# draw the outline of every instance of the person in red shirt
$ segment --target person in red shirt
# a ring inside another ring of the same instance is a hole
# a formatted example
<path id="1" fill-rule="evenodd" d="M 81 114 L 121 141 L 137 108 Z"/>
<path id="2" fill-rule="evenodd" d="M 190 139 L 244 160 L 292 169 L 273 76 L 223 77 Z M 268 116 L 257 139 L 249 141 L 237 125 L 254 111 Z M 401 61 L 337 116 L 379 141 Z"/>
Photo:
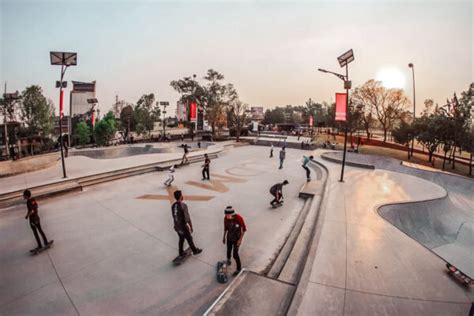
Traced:
<path id="1" fill-rule="evenodd" d="M 233 274 L 233 276 L 237 276 L 242 269 L 241 264 L 239 253 L 239 249 L 244 235 L 247 229 L 245 223 L 243 219 L 240 215 L 235 213 L 235 211 L 232 206 L 227 206 L 225 210 L 224 225 L 224 230 L 223 243 L 227 245 L 227 264 L 231 266 L 231 253 L 232 253 L 237 265 L 236 270 Z"/>

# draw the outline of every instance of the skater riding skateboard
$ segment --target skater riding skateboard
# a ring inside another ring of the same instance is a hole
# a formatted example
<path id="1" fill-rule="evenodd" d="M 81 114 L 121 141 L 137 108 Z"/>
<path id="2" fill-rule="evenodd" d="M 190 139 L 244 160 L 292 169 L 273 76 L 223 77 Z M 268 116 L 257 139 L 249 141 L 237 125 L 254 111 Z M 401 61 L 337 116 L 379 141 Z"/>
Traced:
<path id="1" fill-rule="evenodd" d="M 178 256 L 172 261 L 174 265 L 180 265 L 185 262 L 187 258 L 188 258 L 192 255 L 192 251 L 190 247 L 189 247 L 184 251 L 184 255 L 182 256 Z"/>

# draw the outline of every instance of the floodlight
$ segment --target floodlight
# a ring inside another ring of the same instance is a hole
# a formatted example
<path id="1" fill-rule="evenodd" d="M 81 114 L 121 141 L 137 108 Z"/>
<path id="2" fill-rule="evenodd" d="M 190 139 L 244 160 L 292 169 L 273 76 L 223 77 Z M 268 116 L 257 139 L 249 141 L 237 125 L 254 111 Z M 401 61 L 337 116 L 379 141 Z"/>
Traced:
<path id="1" fill-rule="evenodd" d="M 329 71 L 319 68 L 318 67 L 318 71 L 325 73 L 326 73 Z"/>
<path id="2" fill-rule="evenodd" d="M 77 53 L 67 52 L 50 52 L 50 56 L 51 64 L 54 65 L 77 66 Z"/>
<path id="3" fill-rule="evenodd" d="M 56 81 L 56 88 L 60 88 L 61 87 L 61 83 L 60 81 Z M 66 88 L 67 86 L 67 81 L 63 81 L 62 84 L 62 88 Z"/>
<path id="4" fill-rule="evenodd" d="M 162 106 L 169 106 L 169 102 L 165 101 L 162 101 L 158 103 Z"/>
<path id="5" fill-rule="evenodd" d="M 91 98 L 87 99 L 87 102 L 90 104 L 94 104 L 98 103 L 98 102 L 97 98 Z"/>
<path id="6" fill-rule="evenodd" d="M 351 48 L 350 50 L 346 52 L 337 58 L 339 63 L 341 67 L 343 67 L 350 63 L 350 62 L 354 61 L 354 56 L 353 51 Z"/>
<path id="7" fill-rule="evenodd" d="M 408 64 L 409 68 L 413 68 L 414 64 L 413 66 L 413 63 L 410 63 Z"/>

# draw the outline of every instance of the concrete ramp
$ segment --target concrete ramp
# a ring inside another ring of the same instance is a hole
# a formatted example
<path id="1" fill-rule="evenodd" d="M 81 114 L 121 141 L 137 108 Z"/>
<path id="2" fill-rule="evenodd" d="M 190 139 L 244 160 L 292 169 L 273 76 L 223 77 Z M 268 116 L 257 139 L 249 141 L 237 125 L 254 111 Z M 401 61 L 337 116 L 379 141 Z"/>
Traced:
<path id="1" fill-rule="evenodd" d="M 439 199 L 419 202 L 386 205 L 379 208 L 378 213 L 384 218 L 403 232 L 423 245 L 431 250 L 446 261 L 452 263 L 469 276 L 474 276 L 474 225 L 472 221 L 472 210 L 456 207 L 448 197 Z"/>

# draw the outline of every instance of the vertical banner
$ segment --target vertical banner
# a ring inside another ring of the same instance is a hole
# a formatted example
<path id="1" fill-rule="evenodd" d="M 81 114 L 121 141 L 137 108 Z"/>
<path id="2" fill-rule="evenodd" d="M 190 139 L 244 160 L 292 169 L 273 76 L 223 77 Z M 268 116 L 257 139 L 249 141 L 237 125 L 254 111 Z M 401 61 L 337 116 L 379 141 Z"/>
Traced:
<path id="1" fill-rule="evenodd" d="M 313 127 L 314 120 L 313 115 L 310 115 L 309 118 L 309 126 L 310 128 Z"/>
<path id="2" fill-rule="evenodd" d="M 336 102 L 335 117 L 335 121 L 340 121 L 344 122 L 346 121 L 347 111 L 347 102 L 346 93 L 336 93 Z"/>
<path id="3" fill-rule="evenodd" d="M 60 103 L 59 116 L 61 120 L 63 116 L 63 100 L 64 92 L 61 88 L 60 93 Z"/>
<path id="4" fill-rule="evenodd" d="M 196 112 L 197 114 L 197 104 L 195 102 L 191 102 L 190 107 L 190 120 L 192 121 L 196 121 L 197 117 Z"/>
<path id="5" fill-rule="evenodd" d="M 95 111 L 96 110 L 92 109 L 91 118 L 92 122 L 92 126 L 94 129 L 95 125 Z"/>

